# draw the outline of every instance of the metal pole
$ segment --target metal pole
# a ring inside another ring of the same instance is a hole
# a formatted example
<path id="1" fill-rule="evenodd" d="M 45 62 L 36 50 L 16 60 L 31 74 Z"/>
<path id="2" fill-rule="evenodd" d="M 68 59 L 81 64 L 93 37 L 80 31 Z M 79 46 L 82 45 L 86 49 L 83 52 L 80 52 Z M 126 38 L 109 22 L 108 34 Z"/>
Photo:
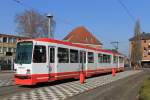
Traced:
<path id="1" fill-rule="evenodd" d="M 53 38 L 53 35 L 51 29 L 52 25 L 51 27 L 52 23 L 52 21 L 53 15 L 49 14 L 47 16 L 49 22 L 48 25 L 49 23 L 48 34 L 48 38 Z"/>
<path id="2" fill-rule="evenodd" d="M 48 25 L 48 38 L 51 38 L 50 28 L 51 29 L 50 27 L 52 26 L 50 25 L 51 21 L 49 17 L 48 18 L 48 22 L 49 20 Z"/>
<path id="3" fill-rule="evenodd" d="M 111 42 L 111 43 L 114 47 L 117 52 L 118 52 L 119 47 L 118 49 L 119 46 L 119 42 L 117 41 L 113 41 L 115 42 Z"/>

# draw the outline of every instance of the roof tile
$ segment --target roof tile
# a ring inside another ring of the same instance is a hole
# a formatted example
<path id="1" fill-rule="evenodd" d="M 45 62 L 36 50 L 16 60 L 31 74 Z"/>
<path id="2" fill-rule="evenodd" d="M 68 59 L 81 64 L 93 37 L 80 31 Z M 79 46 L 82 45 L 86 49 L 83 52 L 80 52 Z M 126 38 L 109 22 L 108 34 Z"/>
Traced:
<path id="1" fill-rule="evenodd" d="M 97 39 L 96 38 L 96 37 L 91 34 L 85 27 L 81 26 L 82 27 L 78 27 L 72 30 L 63 40 L 75 43 L 91 44 L 98 45 L 102 45 L 102 43 Z"/>

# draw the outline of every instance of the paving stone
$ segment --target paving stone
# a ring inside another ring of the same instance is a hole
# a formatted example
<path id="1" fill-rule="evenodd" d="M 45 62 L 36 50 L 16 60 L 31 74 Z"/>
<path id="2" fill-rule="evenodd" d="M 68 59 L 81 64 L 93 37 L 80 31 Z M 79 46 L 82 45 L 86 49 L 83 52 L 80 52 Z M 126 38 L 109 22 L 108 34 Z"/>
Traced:
<path id="1" fill-rule="evenodd" d="M 86 79 L 86 83 L 84 84 L 80 84 L 80 82 L 78 81 L 69 82 L 56 85 L 53 86 L 43 87 L 33 90 L 27 92 L 19 93 L 13 95 L 9 97 L 4 99 L 5 100 L 58 100 L 67 99 L 65 98 L 69 97 L 85 92 L 95 88 L 112 82 L 127 77 L 138 73 L 141 72 L 140 70 L 138 71 L 126 71 L 118 73 L 117 73 L 115 77 L 114 78 L 111 74 L 97 77 L 90 78 Z"/>

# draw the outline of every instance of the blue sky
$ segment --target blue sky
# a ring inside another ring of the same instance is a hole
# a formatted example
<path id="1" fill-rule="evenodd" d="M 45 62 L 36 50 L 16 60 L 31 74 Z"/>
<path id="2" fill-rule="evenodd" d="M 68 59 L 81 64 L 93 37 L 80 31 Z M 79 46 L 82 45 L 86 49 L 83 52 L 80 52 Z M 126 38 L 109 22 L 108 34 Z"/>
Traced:
<path id="1" fill-rule="evenodd" d="M 80 26 L 84 26 L 92 33 L 104 44 L 103 48 L 113 48 L 110 44 L 111 41 L 119 41 L 119 50 L 123 53 L 128 54 L 128 39 L 133 36 L 133 32 L 135 23 L 132 21 L 123 8 L 117 1 L 118 0 L 19 0 L 23 3 L 24 7 L 18 4 L 12 0 L 1 0 L 0 7 L 1 7 L 0 12 L 0 33 L 13 34 L 17 34 L 15 30 L 16 30 L 16 25 L 14 21 L 15 15 L 18 13 L 22 12 L 26 9 L 28 9 L 32 8 L 44 14 L 45 13 L 49 13 L 53 14 L 56 22 L 55 37 L 57 39 L 61 39 L 65 36 L 74 28 Z M 149 29 L 150 23 L 150 5 L 149 7 L 150 1 L 148 0 L 121 0 L 128 8 L 134 17 L 136 19 L 140 19 L 141 27 L 142 27 L 142 31 L 149 32 L 150 32 L 150 27 Z"/>

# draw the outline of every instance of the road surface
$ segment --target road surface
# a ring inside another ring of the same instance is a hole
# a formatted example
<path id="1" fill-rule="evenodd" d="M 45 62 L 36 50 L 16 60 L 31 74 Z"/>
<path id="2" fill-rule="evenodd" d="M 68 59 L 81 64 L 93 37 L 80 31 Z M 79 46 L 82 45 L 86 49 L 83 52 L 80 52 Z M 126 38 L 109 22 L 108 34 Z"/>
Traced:
<path id="1" fill-rule="evenodd" d="M 97 88 L 93 90 L 77 95 L 66 99 L 67 100 L 138 100 L 138 96 L 139 90 L 142 84 L 143 80 L 147 78 L 148 77 L 150 77 L 150 70 L 148 69 L 144 69 L 144 71 L 140 73 L 130 76 L 108 84 Z"/>
<path id="2" fill-rule="evenodd" d="M 0 87 L 0 98 L 3 100 L 3 99 L 8 100 L 23 100 L 21 99 L 28 100 L 33 100 L 31 99 L 37 100 L 41 99 L 42 100 L 59 100 L 63 99 L 70 100 L 136 100 L 138 97 L 138 93 L 139 87 L 140 87 L 143 80 L 150 75 L 150 71 L 146 70 L 142 71 L 141 70 L 139 71 L 126 71 L 119 73 L 114 77 L 113 78 L 111 74 L 107 75 L 103 75 L 86 79 L 86 83 L 82 85 L 80 84 L 79 80 L 71 80 L 55 82 L 47 83 L 38 85 L 33 87 L 17 86 L 12 85 L 8 86 Z"/>

